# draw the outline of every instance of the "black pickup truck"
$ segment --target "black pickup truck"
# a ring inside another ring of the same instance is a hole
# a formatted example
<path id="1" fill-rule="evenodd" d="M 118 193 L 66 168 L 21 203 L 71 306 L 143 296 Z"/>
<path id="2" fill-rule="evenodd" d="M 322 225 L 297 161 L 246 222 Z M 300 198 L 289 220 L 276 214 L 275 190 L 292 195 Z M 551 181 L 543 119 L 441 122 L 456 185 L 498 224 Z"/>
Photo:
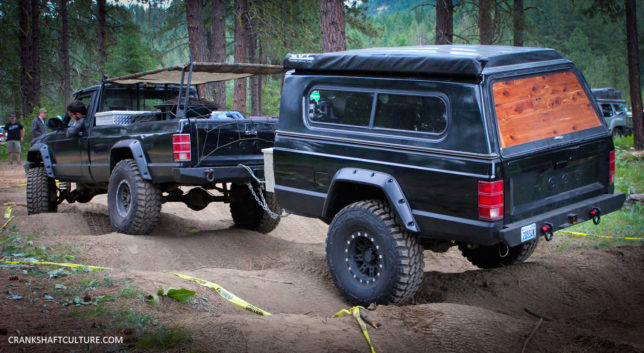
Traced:
<path id="1" fill-rule="evenodd" d="M 201 210 L 214 201 L 229 202 L 233 220 L 237 226 L 266 233 L 275 228 L 279 221 L 275 213 L 281 213 L 272 194 L 262 192 L 258 182 L 263 176 L 263 158 L 260 149 L 273 146 L 276 119 L 251 119 L 210 115 L 217 107 L 210 102 L 199 99 L 196 89 L 190 88 L 190 78 L 196 81 L 199 73 L 191 70 L 187 86 L 183 83 L 186 67 L 181 70 L 181 85 L 138 83 L 146 77 L 109 81 L 75 93 L 75 98 L 83 102 L 88 109 L 82 136 L 66 137 L 66 131 L 70 124 L 68 115 L 63 120 L 51 119 L 47 123 L 53 131 L 34 142 L 28 153 L 28 161 L 25 166 L 28 176 L 26 197 L 28 213 L 55 212 L 61 202 L 88 202 L 97 194 L 107 193 L 111 223 L 116 231 L 132 234 L 149 234 L 158 223 L 162 202 L 183 202 L 193 210 Z M 180 186 L 194 186 L 187 193 Z M 218 195 L 212 195 L 209 190 L 219 190 Z"/>
<path id="2" fill-rule="evenodd" d="M 443 252 L 456 245 L 465 257 L 482 269 L 523 263 L 533 252 L 541 235 L 550 241 L 555 231 L 589 219 L 598 224 L 601 216 L 621 208 L 626 195 L 614 194 L 615 150 L 608 128 L 584 78 L 574 65 L 552 49 L 456 45 L 354 50 L 336 53 L 287 55 L 283 66 L 289 70 L 284 80 L 279 122 L 272 159 L 267 158 L 267 181 L 274 175 L 274 188 L 279 204 L 292 212 L 330 222 L 326 247 L 329 269 L 336 285 L 349 301 L 364 305 L 372 302 L 401 304 L 410 299 L 419 287 L 423 273 L 423 249 Z"/>

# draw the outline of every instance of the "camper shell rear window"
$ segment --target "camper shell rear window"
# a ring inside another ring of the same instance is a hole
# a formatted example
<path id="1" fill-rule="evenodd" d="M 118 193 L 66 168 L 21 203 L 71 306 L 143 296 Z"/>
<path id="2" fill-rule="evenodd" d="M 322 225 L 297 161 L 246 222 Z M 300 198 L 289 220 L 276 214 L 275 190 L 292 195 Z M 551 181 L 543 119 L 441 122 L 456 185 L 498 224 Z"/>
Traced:
<path id="1" fill-rule="evenodd" d="M 505 149 L 524 144 L 551 138 L 557 139 L 564 135 L 571 134 L 598 127 L 603 125 L 593 105 L 576 74 L 570 71 L 537 75 L 528 77 L 512 78 L 494 81 L 492 85 L 492 90 L 501 149 Z"/>

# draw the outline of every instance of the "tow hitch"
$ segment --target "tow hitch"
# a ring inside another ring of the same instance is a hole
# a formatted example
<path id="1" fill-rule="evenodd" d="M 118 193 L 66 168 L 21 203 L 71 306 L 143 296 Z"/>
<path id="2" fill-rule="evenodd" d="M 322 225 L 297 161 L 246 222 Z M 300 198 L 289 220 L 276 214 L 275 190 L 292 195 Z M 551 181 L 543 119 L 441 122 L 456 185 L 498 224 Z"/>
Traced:
<path id="1" fill-rule="evenodd" d="M 541 228 L 541 230 L 546 241 L 550 241 L 553 239 L 554 233 L 553 229 L 553 225 L 549 223 L 545 223 Z"/>
<path id="2" fill-rule="evenodd" d="M 594 208 L 589 212 L 589 216 L 593 219 L 592 220 L 595 225 L 599 225 L 599 224 L 601 220 L 601 210 L 598 208 Z"/>

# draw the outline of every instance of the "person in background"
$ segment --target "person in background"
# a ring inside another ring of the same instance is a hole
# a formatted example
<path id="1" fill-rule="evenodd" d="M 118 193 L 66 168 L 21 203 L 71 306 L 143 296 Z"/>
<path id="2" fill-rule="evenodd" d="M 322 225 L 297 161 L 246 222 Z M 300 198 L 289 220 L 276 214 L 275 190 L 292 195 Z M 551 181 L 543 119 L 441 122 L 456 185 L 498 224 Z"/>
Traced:
<path id="1" fill-rule="evenodd" d="M 39 115 L 34 118 L 31 128 L 32 134 L 32 141 L 41 136 L 45 135 L 47 132 L 46 123 L 45 125 L 47 110 L 43 108 L 42 107 L 39 111 Z"/>
<path id="2" fill-rule="evenodd" d="M 87 114 L 87 109 L 83 103 L 78 100 L 74 100 L 67 106 L 67 110 L 69 115 L 74 121 L 74 125 L 67 129 L 66 135 L 68 138 L 75 137 L 79 137 L 80 133 L 84 131 L 84 125 L 85 117 Z"/>
<path id="3" fill-rule="evenodd" d="M 7 134 L 7 150 L 9 154 L 9 163 L 13 164 L 12 157 L 14 157 L 17 163 L 20 164 L 21 141 L 23 140 L 25 133 L 25 129 L 21 124 L 17 122 L 15 114 L 10 115 L 10 122 L 5 125 L 4 129 Z"/>

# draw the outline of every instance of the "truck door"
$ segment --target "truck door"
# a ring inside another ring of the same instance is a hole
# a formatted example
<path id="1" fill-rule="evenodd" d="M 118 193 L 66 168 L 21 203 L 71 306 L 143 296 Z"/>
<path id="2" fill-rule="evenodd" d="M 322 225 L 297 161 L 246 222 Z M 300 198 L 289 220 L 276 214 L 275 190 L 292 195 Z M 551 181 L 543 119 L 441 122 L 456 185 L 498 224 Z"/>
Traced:
<path id="1" fill-rule="evenodd" d="M 55 161 L 54 170 L 56 176 L 67 181 L 82 182 L 86 182 L 91 181 L 89 170 L 88 141 L 90 116 L 88 112 L 85 122 L 86 124 L 83 136 L 70 138 L 66 137 L 66 128 L 56 132 L 56 139 L 51 143 Z M 93 93 L 89 93 L 80 95 L 76 98 L 85 104 L 89 113 L 93 100 Z"/>

